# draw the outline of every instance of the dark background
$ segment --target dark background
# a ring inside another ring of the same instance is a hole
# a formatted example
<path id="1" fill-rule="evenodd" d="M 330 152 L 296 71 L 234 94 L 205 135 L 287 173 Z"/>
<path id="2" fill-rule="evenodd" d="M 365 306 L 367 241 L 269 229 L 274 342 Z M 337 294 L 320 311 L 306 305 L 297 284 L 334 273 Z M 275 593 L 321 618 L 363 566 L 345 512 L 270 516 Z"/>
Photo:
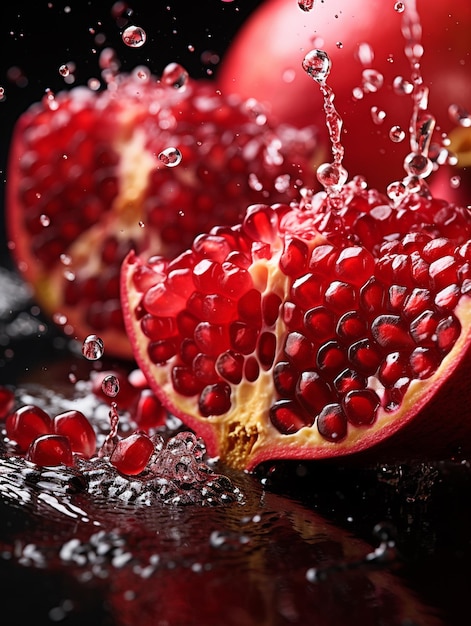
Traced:
<path id="1" fill-rule="evenodd" d="M 217 73 L 217 64 L 204 62 L 204 53 L 212 52 L 221 58 L 234 35 L 247 16 L 261 4 L 261 0 L 235 0 L 231 2 L 220 0 L 205 0 L 198 2 L 187 0 L 137 0 L 128 2 L 127 25 L 134 24 L 146 30 L 147 40 L 141 48 L 129 48 L 122 42 L 121 35 L 123 29 L 112 14 L 114 0 L 52 0 L 16 0 L 3 3 L 0 15 L 0 85 L 5 89 L 5 97 L 0 103 L 0 169 L 2 182 L 0 216 L 0 264 L 9 265 L 3 214 L 5 181 L 8 175 L 7 160 L 13 126 L 20 114 L 31 104 L 41 99 L 48 88 L 55 92 L 70 88 L 59 73 L 59 66 L 72 62 L 76 65 L 74 85 L 85 85 L 90 78 L 100 78 L 99 53 L 105 46 L 116 50 L 123 71 L 128 71 L 141 64 L 145 65 L 158 76 L 167 64 L 174 61 L 182 64 L 194 78 L 214 78 Z M 11 68 L 20 68 L 25 84 L 17 84 L 9 78 Z M 97 36 L 102 36 L 105 41 L 97 43 Z"/>

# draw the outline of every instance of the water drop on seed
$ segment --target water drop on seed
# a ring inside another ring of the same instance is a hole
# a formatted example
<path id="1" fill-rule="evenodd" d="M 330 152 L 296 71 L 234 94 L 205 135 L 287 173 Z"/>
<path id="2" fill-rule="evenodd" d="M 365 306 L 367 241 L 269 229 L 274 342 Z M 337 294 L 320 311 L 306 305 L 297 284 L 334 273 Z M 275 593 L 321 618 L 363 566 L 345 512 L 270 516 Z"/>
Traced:
<path id="1" fill-rule="evenodd" d="M 89 360 L 96 360 L 100 359 L 103 355 L 104 351 L 104 344 L 102 339 L 96 335 L 93 334 L 86 337 L 83 343 L 82 348 L 82 353 L 85 358 Z"/>

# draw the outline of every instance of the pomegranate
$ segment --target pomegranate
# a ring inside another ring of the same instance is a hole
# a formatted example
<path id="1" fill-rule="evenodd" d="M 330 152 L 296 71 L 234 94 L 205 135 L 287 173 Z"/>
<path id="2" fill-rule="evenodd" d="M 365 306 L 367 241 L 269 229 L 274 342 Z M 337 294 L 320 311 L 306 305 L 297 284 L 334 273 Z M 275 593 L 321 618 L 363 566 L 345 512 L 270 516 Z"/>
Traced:
<path id="1" fill-rule="evenodd" d="M 252 205 L 240 226 L 215 228 L 197 238 L 191 249 L 171 261 L 155 266 L 131 252 L 123 265 L 123 303 L 128 333 L 133 343 L 136 360 L 164 404 L 205 439 L 209 452 L 235 467 L 252 469 L 261 461 L 280 458 L 322 458 L 349 454 L 370 448 L 403 432 L 406 426 L 419 428 L 421 446 L 440 425 L 447 435 L 439 437 L 440 443 L 471 444 L 462 398 L 468 384 L 466 372 L 470 357 L 470 279 L 471 221 L 468 210 L 428 196 L 424 191 L 407 194 L 399 203 L 367 187 L 358 177 L 343 187 L 334 201 L 326 192 L 308 193 L 298 205 Z"/>
<path id="2" fill-rule="evenodd" d="M 20 118 L 14 131 L 9 159 L 7 196 L 7 219 L 12 251 L 20 271 L 33 287 L 38 303 L 67 334 L 80 340 L 92 333 L 99 333 L 109 354 L 131 358 L 130 346 L 124 330 L 119 299 L 119 271 L 122 260 L 131 248 L 171 257 L 185 249 L 199 232 L 203 232 L 216 223 L 236 223 L 248 201 L 260 201 L 269 194 L 284 202 L 293 197 L 301 181 L 309 181 L 318 144 L 313 127 L 298 130 L 287 126 L 273 127 L 256 101 L 246 102 L 237 97 L 223 97 L 212 82 L 191 80 L 181 66 L 171 63 L 157 81 L 144 66 L 129 74 L 107 75 L 108 87 L 98 93 L 82 86 L 57 94 L 47 93 L 41 102 L 34 104 Z"/>
<path id="3" fill-rule="evenodd" d="M 332 2 L 314 2 L 311 11 L 300 11 L 295 0 L 266 0 L 249 16 L 233 39 L 220 64 L 217 76 L 224 94 L 236 92 L 244 97 L 255 97 L 267 104 L 274 119 L 295 124 L 313 123 L 324 129 L 322 107 L 301 67 L 303 56 L 313 47 L 321 47 L 327 51 L 337 69 L 331 80 L 345 124 L 342 140 L 346 149 L 345 166 L 352 175 L 360 173 L 366 176 L 370 185 L 382 190 L 390 181 L 402 176 L 403 145 L 409 127 L 408 98 L 411 89 L 409 62 L 404 53 L 404 42 L 399 30 L 413 4 L 412 0 L 401 2 L 378 0 L 336 0 Z M 430 103 L 437 120 L 436 144 L 442 145 L 441 133 L 449 133 L 456 122 L 449 114 L 449 105 L 469 110 L 471 99 L 469 36 L 471 21 L 471 4 L 466 0 L 450 3 L 416 0 L 422 23 L 423 69 L 424 84 L 430 88 Z"/>

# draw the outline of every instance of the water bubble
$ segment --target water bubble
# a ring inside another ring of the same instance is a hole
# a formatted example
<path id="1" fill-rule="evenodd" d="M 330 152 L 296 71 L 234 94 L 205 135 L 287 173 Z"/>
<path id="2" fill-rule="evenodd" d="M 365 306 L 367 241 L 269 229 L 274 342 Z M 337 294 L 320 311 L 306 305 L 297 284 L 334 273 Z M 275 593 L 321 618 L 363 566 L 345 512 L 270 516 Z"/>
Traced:
<path id="1" fill-rule="evenodd" d="M 456 189 L 460 187 L 461 183 L 461 178 L 459 175 L 455 175 L 450 178 L 450 186 L 454 189 Z"/>
<path id="2" fill-rule="evenodd" d="M 373 49 L 371 45 L 365 42 L 359 44 L 356 53 L 356 57 L 360 62 L 361 64 L 366 66 L 371 65 L 374 59 L 374 53 Z"/>
<path id="3" fill-rule="evenodd" d="M 458 125 L 466 128 L 471 127 L 471 114 L 465 109 L 459 105 L 455 104 L 451 104 L 448 109 L 448 113 L 450 118 L 452 122 Z"/>
<path id="4" fill-rule="evenodd" d="M 93 334 L 86 337 L 83 343 L 82 348 L 82 353 L 85 358 L 89 360 L 96 360 L 100 359 L 103 355 L 104 351 L 104 345 L 103 341 L 98 335 Z"/>
<path id="5" fill-rule="evenodd" d="M 386 117 L 386 112 L 378 107 L 377 106 L 373 106 L 372 108 L 371 106 L 371 115 L 373 122 L 377 125 L 383 124 L 382 123 Z"/>
<path id="6" fill-rule="evenodd" d="M 389 137 L 393 142 L 398 143 L 404 140 L 406 135 L 405 131 L 398 125 L 393 125 L 395 126 L 392 126 L 389 132 Z"/>
<path id="7" fill-rule="evenodd" d="M 141 47 L 145 43 L 146 39 L 146 32 L 140 27 L 132 25 L 128 27 L 123 31 L 122 36 L 123 41 L 128 47 L 137 48 Z"/>
<path id="8" fill-rule="evenodd" d="M 182 159 L 182 154 L 178 148 L 172 147 L 168 147 L 158 154 L 158 158 L 165 166 L 170 167 L 174 167 L 179 165 Z"/>
<path id="9" fill-rule="evenodd" d="M 161 78 L 161 82 L 165 85 L 172 87 L 176 89 L 180 89 L 185 86 L 188 80 L 189 76 L 188 72 L 184 67 L 177 63 L 169 63 L 164 69 Z"/>
<path id="10" fill-rule="evenodd" d="M 396 76 L 393 81 L 393 86 L 394 92 L 398 95 L 410 95 L 413 90 L 413 84 L 401 76 Z"/>
<path id="11" fill-rule="evenodd" d="M 105 394 L 109 397 L 115 397 L 119 392 L 120 387 L 118 378 L 110 373 L 109 375 L 105 376 L 102 382 L 102 389 Z"/>
<path id="12" fill-rule="evenodd" d="M 331 59 L 325 51 L 318 49 L 314 49 L 307 53 L 303 60 L 302 64 L 303 68 L 314 80 L 320 84 L 324 84 L 331 70 Z"/>
<path id="13" fill-rule="evenodd" d="M 405 9 L 405 6 L 403 2 L 399 2 L 399 1 L 394 4 L 394 10 L 399 13 L 403 13 Z"/>
<path id="14" fill-rule="evenodd" d="M 298 5 L 300 9 L 306 12 L 311 11 L 314 5 L 314 0 L 298 0 Z"/>
<path id="15" fill-rule="evenodd" d="M 373 93 L 378 91 L 382 86 L 384 81 L 384 77 L 379 71 L 372 69 L 365 69 L 362 73 L 362 86 L 363 90 L 367 93 Z"/>
<path id="16" fill-rule="evenodd" d="M 326 190 L 340 191 L 340 190 L 347 180 L 348 174 L 346 170 L 341 165 L 333 163 L 324 163 L 319 166 L 316 173 L 318 181 L 321 183 Z"/>
<path id="17" fill-rule="evenodd" d="M 414 152 L 410 152 L 406 157 L 404 161 L 404 168 L 407 174 L 418 177 L 423 178 L 427 177 L 432 172 L 433 168 L 433 163 L 426 155 Z"/>

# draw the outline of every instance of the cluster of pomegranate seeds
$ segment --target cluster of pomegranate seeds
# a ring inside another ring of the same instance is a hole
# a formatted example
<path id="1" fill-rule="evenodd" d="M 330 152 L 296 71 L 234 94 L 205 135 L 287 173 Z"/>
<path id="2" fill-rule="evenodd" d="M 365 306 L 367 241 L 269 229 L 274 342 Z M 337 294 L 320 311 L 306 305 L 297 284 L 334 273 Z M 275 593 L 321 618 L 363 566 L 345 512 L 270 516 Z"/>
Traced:
<path id="1" fill-rule="evenodd" d="M 5 423 L 5 428 L 8 439 L 16 445 L 16 449 L 21 453 L 25 453 L 27 459 L 39 465 L 74 465 L 73 453 L 85 458 L 89 458 L 96 452 L 96 435 L 92 426 L 84 414 L 77 410 L 72 410 L 56 415 L 52 419 L 46 411 L 34 404 L 22 406 L 7 415 Z"/>
<path id="2" fill-rule="evenodd" d="M 136 354 L 160 387 L 166 386 L 170 405 L 187 412 L 193 405 L 186 398 L 193 400 L 197 417 L 237 415 L 240 388 L 263 377 L 269 419 L 279 433 L 289 435 L 305 427 L 315 427 L 325 441 L 341 442 L 351 428 L 368 427 L 376 421 L 379 410 L 390 414 L 399 408 L 412 380 L 425 380 L 432 377 L 461 334 L 461 323 L 455 311 L 462 296 L 471 292 L 471 224 L 466 209 L 413 193 L 396 205 L 358 179 L 344 186 L 334 209 L 324 193 L 306 195 L 299 206 L 253 205 L 240 226 L 215 228 L 196 239 L 191 249 L 169 263 L 155 258 L 144 266 L 131 255 L 132 287 L 141 297 L 130 315 L 138 320 L 137 340 L 147 346 Z"/>

